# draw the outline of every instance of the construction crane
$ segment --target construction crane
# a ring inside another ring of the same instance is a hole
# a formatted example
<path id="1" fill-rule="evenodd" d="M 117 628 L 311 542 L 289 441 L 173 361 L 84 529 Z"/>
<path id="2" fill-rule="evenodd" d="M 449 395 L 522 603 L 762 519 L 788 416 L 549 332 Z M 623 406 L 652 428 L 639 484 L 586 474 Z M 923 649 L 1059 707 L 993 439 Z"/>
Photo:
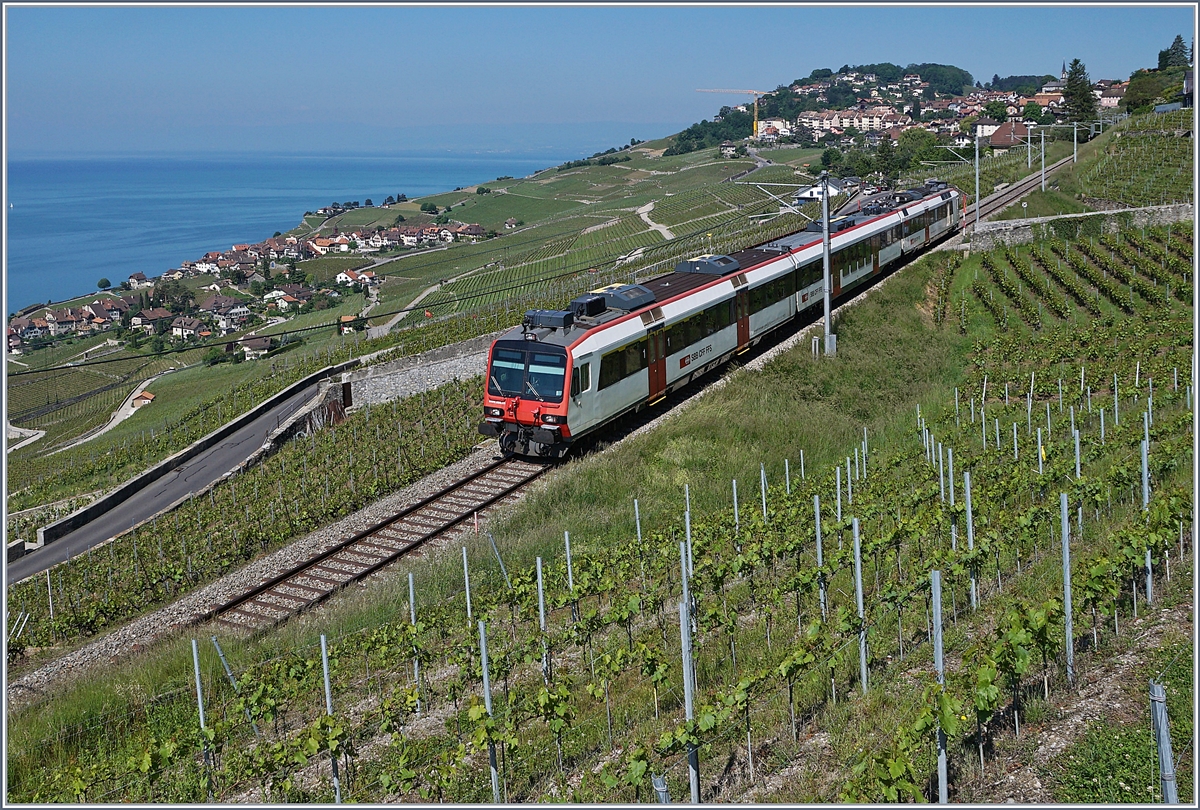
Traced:
<path id="1" fill-rule="evenodd" d="M 758 112 L 757 100 L 759 96 L 768 95 L 768 91 L 747 90 L 725 89 L 698 89 L 697 92 L 703 92 L 729 94 L 750 94 L 753 98 L 754 119 L 753 128 L 753 137 L 757 140 L 759 135 Z"/>

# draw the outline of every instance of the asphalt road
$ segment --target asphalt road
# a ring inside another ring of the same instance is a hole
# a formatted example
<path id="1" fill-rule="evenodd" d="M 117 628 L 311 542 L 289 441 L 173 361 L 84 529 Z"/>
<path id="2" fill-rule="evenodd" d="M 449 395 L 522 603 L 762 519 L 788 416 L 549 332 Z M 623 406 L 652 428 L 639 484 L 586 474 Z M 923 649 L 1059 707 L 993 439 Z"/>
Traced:
<path id="1" fill-rule="evenodd" d="M 7 564 L 7 577 L 10 584 L 39 573 L 55 564 L 80 554 L 139 522 L 157 514 L 179 499 L 202 488 L 236 467 L 262 445 L 271 431 L 293 414 L 315 394 L 317 382 L 299 391 L 221 442 L 178 467 L 91 522 L 60 538 Z"/>

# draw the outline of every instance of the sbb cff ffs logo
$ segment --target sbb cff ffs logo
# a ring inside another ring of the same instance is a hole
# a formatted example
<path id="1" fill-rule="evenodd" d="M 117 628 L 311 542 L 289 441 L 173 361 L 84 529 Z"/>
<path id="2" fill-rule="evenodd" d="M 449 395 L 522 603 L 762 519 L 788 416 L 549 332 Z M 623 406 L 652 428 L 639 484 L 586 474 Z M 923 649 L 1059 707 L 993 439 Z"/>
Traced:
<path id="1" fill-rule="evenodd" d="M 679 362 L 679 367 L 684 368 L 704 356 L 712 353 L 713 349 L 712 345 L 710 344 L 686 356 L 681 358 Z"/>

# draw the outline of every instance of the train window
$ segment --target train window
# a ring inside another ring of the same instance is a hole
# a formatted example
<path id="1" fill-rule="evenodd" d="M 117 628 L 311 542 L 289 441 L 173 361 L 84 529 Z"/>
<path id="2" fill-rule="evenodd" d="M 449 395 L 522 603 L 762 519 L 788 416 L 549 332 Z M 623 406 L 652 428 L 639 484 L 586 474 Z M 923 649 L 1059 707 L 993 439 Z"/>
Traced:
<path id="1" fill-rule="evenodd" d="M 817 283 L 822 280 L 823 274 L 823 265 L 821 260 L 815 260 L 796 269 L 796 285 L 797 289 L 803 289 Z"/>
<path id="2" fill-rule="evenodd" d="M 534 352 L 529 353 L 528 376 L 525 387 L 539 400 L 560 402 L 562 400 L 565 378 L 566 357 L 562 354 Z"/>
<path id="3" fill-rule="evenodd" d="M 520 396 L 522 391 L 526 363 L 525 352 L 519 350 L 507 349 L 497 347 L 493 355 L 491 369 L 489 377 L 489 393 L 495 396 Z"/>
<path id="4" fill-rule="evenodd" d="M 647 367 L 647 341 L 642 339 L 604 354 L 601 359 L 600 376 L 598 388 L 603 389 Z"/>
<path id="5" fill-rule="evenodd" d="M 571 395 L 576 396 L 583 392 L 590 390 L 591 386 L 590 362 L 581 365 L 573 369 Z"/>

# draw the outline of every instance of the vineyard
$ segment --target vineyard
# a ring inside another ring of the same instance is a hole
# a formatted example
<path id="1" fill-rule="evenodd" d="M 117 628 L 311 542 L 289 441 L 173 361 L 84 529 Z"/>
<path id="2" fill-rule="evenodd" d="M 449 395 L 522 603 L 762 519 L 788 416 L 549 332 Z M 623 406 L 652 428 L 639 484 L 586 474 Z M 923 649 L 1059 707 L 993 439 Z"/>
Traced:
<path id="1" fill-rule="evenodd" d="M 205 641 L 195 677 L 185 637 L 172 642 L 170 673 L 149 692 L 114 690 L 88 715 L 70 704 L 35 706 L 9 714 L 9 797 L 18 802 L 347 801 L 652 801 L 651 775 L 664 775 L 672 801 L 686 801 L 694 787 L 705 801 L 891 801 L 935 798 L 938 733 L 948 738 L 952 801 L 973 801 L 1004 765 L 996 758 L 1039 729 L 1073 695 L 1073 682 L 1120 654 L 1136 654 L 1137 617 L 1191 599 L 1192 317 L 1175 271 L 1190 260 L 1191 233 L 1172 230 L 1124 233 L 1109 242 L 1058 242 L 963 259 L 937 253 L 880 290 L 838 329 L 857 374 L 879 361 L 855 345 L 870 344 L 882 308 L 921 325 L 919 343 L 963 356 L 951 381 L 924 386 L 915 413 L 873 400 L 872 425 L 804 460 L 781 440 L 748 480 L 715 482 L 727 495 L 709 509 L 667 474 L 651 490 L 669 506 L 596 482 L 624 512 L 592 537 L 577 532 L 518 555 L 505 544 L 503 568 L 484 542 L 469 559 L 453 549 L 392 582 L 369 611 L 336 603 L 271 639 L 219 638 L 225 657 Z M 273 460 L 124 542 L 124 566 L 115 566 L 110 545 L 53 570 L 57 622 L 47 627 L 44 582 L 10 595 L 9 605 L 33 611 L 32 638 L 89 632 L 103 625 L 101 592 L 133 614 L 226 569 L 303 528 L 342 513 L 396 484 L 393 459 L 446 461 L 466 432 L 479 382 L 469 380 L 429 409 L 431 395 L 355 415 L 335 430 L 294 441 Z M 1071 801 L 1160 801 L 1153 749 L 1137 742 L 1096 781 L 1075 778 L 1085 766 L 1056 758 L 1049 783 Z M 606 469 L 602 458 L 569 466 L 525 506 L 554 512 L 500 523 L 498 540 L 528 524 L 570 525 L 584 512 L 556 493 Z M 1177 753 L 1190 741 L 1190 645 L 1155 665 L 1167 675 Z M 817 392 L 823 362 L 800 351 L 781 358 L 745 387 Z M 944 632 L 945 684 L 934 675 L 933 636 L 938 615 Z M 775 403 L 771 420 L 804 423 L 805 403 Z M 1105 754 L 1115 745 L 1098 725 L 1083 742 Z M 1191 802 L 1190 757 L 1180 759 L 1180 799 Z M 1063 591 L 1063 548 L 1069 549 L 1071 591 Z M 933 604 L 933 571 L 940 574 L 941 603 Z M 446 421 L 405 429 L 431 413 Z M 204 730 L 197 716 L 197 682 L 204 700 Z M 875 391 L 895 383 L 880 368 Z M 845 397 L 864 384 L 848 377 Z M 686 435 L 687 411 L 673 421 Z"/>
<path id="2" fill-rule="evenodd" d="M 9 610 L 30 612 L 42 619 L 30 623 L 20 640 L 38 648 L 59 641 L 94 635 L 232 571 L 247 561 L 398 490 L 463 456 L 475 444 L 479 378 L 448 385 L 385 407 L 357 411 L 343 423 L 292 442 L 247 473 L 219 483 L 207 493 L 102 546 L 95 547 L 53 570 L 51 594 L 38 577 L 8 587 Z M 346 445 L 366 448 L 356 453 L 341 449 Z M 54 620 L 50 622 L 50 596 L 55 604 Z M 195 419 L 183 423 L 190 427 L 204 424 Z"/>
<path id="3" fill-rule="evenodd" d="M 1194 169 L 1193 111 L 1189 109 L 1129 118 L 1110 131 L 1112 137 L 1104 152 L 1089 170 L 1080 175 L 1081 191 L 1088 197 L 1132 207 L 1192 202 L 1194 197 L 1193 179 Z"/>

